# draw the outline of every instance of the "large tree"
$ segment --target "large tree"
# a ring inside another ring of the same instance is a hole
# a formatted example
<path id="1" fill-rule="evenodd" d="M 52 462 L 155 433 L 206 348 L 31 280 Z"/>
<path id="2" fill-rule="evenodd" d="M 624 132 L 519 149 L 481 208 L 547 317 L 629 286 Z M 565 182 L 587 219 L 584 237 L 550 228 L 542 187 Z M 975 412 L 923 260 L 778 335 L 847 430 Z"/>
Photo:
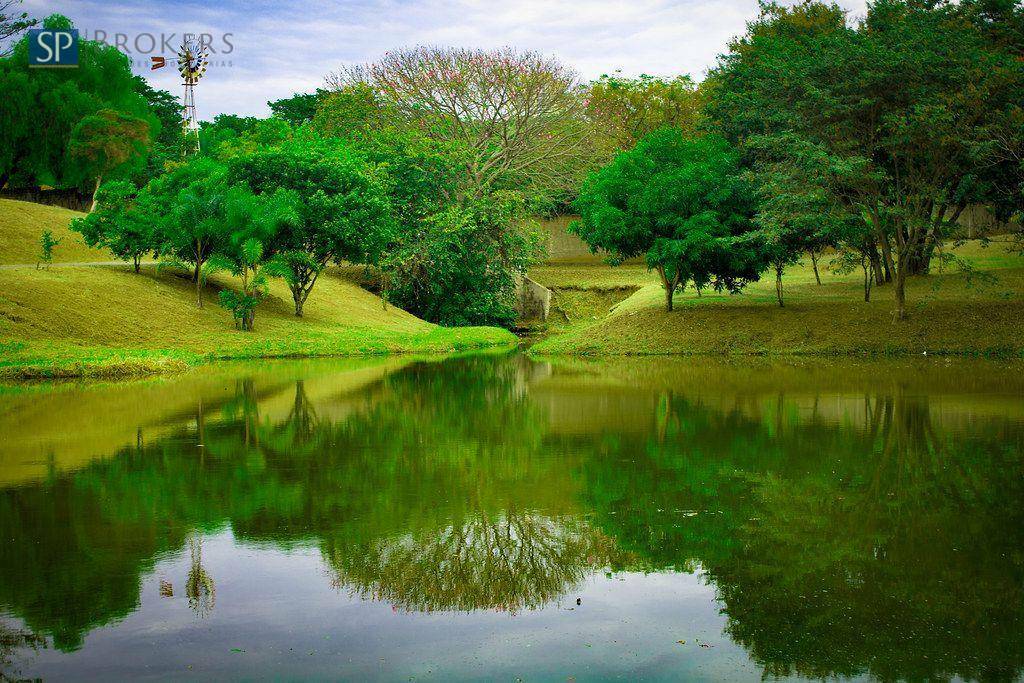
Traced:
<path id="1" fill-rule="evenodd" d="M 134 164 L 138 164 L 143 160 L 150 141 L 149 124 L 144 120 L 115 110 L 105 109 L 94 115 L 83 117 L 72 131 L 68 146 L 69 155 L 80 161 L 84 175 L 95 178 L 90 212 L 96 207 L 97 195 L 104 176 Z"/>
<path id="2" fill-rule="evenodd" d="M 660 128 L 673 127 L 692 133 L 697 127 L 701 106 L 701 96 L 692 79 L 686 75 L 668 79 L 647 75 L 631 78 L 616 73 L 611 75 L 606 74 L 589 84 L 586 101 L 586 113 L 596 132 L 598 152 L 608 154 L 631 148 L 646 135 Z"/>
<path id="3" fill-rule="evenodd" d="M 115 47 L 85 39 L 79 40 L 79 65 L 72 69 L 31 69 L 28 65 L 28 41 L 24 38 L 15 45 L 10 57 L 0 58 L 0 162 L 0 187 L 9 182 L 13 185 L 91 186 L 96 177 L 83 167 L 83 159 L 70 156 L 68 146 L 73 132 L 83 118 L 107 109 L 145 121 L 153 134 L 160 126 L 137 86 L 138 78 L 132 74 L 129 59 Z M 68 18 L 54 14 L 44 20 L 44 28 L 56 30 L 72 28 Z"/>
<path id="4" fill-rule="evenodd" d="M 469 182 L 466 193 L 477 198 L 496 188 L 524 190 L 542 195 L 574 188 L 589 159 L 583 97 L 576 73 L 555 60 L 533 52 L 522 52 L 509 48 L 482 50 L 454 48 L 420 47 L 387 53 L 380 61 L 340 71 L 327 80 L 338 91 L 361 83 L 371 88 L 396 125 L 418 129 L 434 139 L 458 142 L 469 152 L 465 161 Z"/>
<path id="5" fill-rule="evenodd" d="M 107 248 L 119 258 L 133 263 L 134 271 L 139 273 L 141 259 L 146 254 L 158 250 L 154 216 L 142 210 L 136 201 L 138 189 L 129 181 L 111 181 L 100 188 L 97 197 L 97 208 L 86 216 L 72 221 L 71 228 L 81 233 L 88 246 L 98 246 Z"/>
<path id="6" fill-rule="evenodd" d="M 962 211 L 971 203 L 992 201 L 1006 173 L 1020 170 L 1001 160 L 992 139 L 1022 135 L 1009 124 L 1024 95 L 1024 64 L 1010 48 L 992 37 L 992 22 L 984 19 L 980 3 L 920 3 L 907 0 L 879 0 L 870 5 L 866 18 L 851 27 L 839 6 L 809 1 L 791 8 L 768 3 L 743 37 L 735 41 L 710 77 L 710 116 L 731 139 L 742 142 L 753 136 L 798 135 L 852 164 L 867 164 L 873 182 L 842 188 L 836 201 L 844 201 L 868 222 L 880 250 L 884 268 L 895 282 L 896 318 L 906 316 L 906 278 L 926 271 L 936 245 L 950 235 Z"/>
<path id="7" fill-rule="evenodd" d="M 678 129 L 666 128 L 647 135 L 634 149 L 617 155 L 612 163 L 587 177 L 576 203 L 582 218 L 569 228 L 597 251 L 606 252 L 613 264 L 643 255 L 649 268 L 656 270 L 663 284 L 667 311 L 672 311 L 674 292 L 691 281 L 698 289 L 709 285 L 718 290 L 738 291 L 749 281 L 756 280 L 763 265 L 763 253 L 753 231 L 753 192 L 741 171 L 739 153 L 720 136 L 688 137 Z"/>
<path id="8" fill-rule="evenodd" d="M 161 256 L 164 260 L 179 263 L 192 269 L 198 306 L 203 307 L 202 293 L 204 265 L 213 254 L 224 248 L 228 241 L 230 230 L 226 218 L 227 169 L 223 165 L 204 157 L 195 157 L 178 165 L 150 182 L 140 193 L 137 199 L 140 209 L 150 215 L 156 223 Z"/>
<path id="9" fill-rule="evenodd" d="M 445 325 L 495 325 L 511 327 L 516 320 L 515 291 L 518 276 L 525 274 L 527 267 L 543 254 L 542 235 L 535 225 L 524 220 L 525 201 L 520 194 L 509 191 L 498 191 L 483 197 L 453 204 L 423 219 L 415 232 L 408 233 L 388 254 L 383 263 L 383 292 L 386 299 L 425 319 Z"/>
<path id="10" fill-rule="evenodd" d="M 330 263 L 344 260 L 349 262 L 375 264 L 396 235 L 385 176 L 343 142 L 309 136 L 274 147 L 262 147 L 250 154 L 233 158 L 230 164 L 229 182 L 246 184 L 258 195 L 270 195 L 281 189 L 291 191 L 296 198 L 295 219 L 289 222 L 270 240 L 263 240 L 264 246 L 273 250 L 285 268 L 283 275 L 292 292 L 296 316 L 302 316 L 304 303 L 324 268 Z"/>

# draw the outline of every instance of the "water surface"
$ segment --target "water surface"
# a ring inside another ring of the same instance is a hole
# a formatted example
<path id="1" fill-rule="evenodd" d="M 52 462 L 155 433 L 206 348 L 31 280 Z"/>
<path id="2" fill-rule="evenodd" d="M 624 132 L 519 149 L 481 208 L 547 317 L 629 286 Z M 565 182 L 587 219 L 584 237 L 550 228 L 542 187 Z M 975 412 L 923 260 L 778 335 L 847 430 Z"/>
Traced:
<path id="1" fill-rule="evenodd" d="M 1015 680 L 1024 672 L 1024 384 L 1020 365 L 942 360 L 730 364 L 706 359 L 547 363 L 512 355 L 423 360 L 300 361 L 212 366 L 182 376 L 133 383 L 29 385 L 0 390 L 0 675 L 57 679 L 191 678 L 596 680 L 601 679 L 759 680 L 765 677 Z"/>

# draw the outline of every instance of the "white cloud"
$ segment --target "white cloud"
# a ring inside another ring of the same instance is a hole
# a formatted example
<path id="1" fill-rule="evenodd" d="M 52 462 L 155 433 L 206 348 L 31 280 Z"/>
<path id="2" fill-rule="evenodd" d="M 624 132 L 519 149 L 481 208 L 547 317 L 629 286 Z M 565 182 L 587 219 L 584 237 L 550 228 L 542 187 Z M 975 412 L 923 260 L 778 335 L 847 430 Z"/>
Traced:
<path id="1" fill-rule="evenodd" d="M 267 114 L 266 101 L 313 89 L 322 84 L 325 75 L 345 64 L 374 60 L 389 49 L 420 44 L 454 45 L 485 48 L 508 45 L 545 52 L 571 65 L 586 79 L 619 69 L 630 76 L 645 73 L 668 76 L 687 72 L 700 80 L 732 37 L 744 32 L 745 22 L 757 16 L 757 0 L 571 0 L 560 2 L 532 0 L 364 0 L 334 2 L 293 0 L 244 2 L 240 0 L 164 2 L 136 0 L 26 0 L 26 10 L 38 17 L 57 11 L 70 17 L 79 28 L 125 34 L 205 32 L 215 35 L 215 46 L 225 32 L 236 48 L 229 54 L 216 55 L 197 96 L 201 118 L 221 113 Z M 150 71 L 143 65 L 135 68 L 156 86 L 174 91 L 180 87 L 171 63 L 162 70 Z M 846 0 L 843 4 L 856 16 L 864 13 L 864 0 Z M 149 55 L 134 56 L 144 61 Z"/>

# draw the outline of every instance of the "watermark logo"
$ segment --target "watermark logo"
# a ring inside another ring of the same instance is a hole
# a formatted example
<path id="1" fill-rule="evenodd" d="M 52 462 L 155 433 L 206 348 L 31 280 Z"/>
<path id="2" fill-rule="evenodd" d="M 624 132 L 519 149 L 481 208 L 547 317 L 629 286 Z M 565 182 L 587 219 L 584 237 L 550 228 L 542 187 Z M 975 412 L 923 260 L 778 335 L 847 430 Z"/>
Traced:
<path id="1" fill-rule="evenodd" d="M 112 32 L 101 29 L 83 29 L 81 36 L 83 40 L 91 40 L 116 48 L 128 57 L 133 69 L 153 71 L 164 67 L 176 58 L 179 47 L 183 41 L 195 40 L 201 48 L 211 55 L 208 66 L 213 67 L 233 67 L 233 62 L 230 57 L 234 51 L 233 33 L 154 33 L 144 32 L 136 33 Z"/>
<path id="2" fill-rule="evenodd" d="M 39 68 L 69 68 L 78 66 L 78 41 L 79 33 L 77 29 L 61 30 L 39 29 L 32 29 L 28 31 L 29 49 L 28 61 L 30 67 Z"/>

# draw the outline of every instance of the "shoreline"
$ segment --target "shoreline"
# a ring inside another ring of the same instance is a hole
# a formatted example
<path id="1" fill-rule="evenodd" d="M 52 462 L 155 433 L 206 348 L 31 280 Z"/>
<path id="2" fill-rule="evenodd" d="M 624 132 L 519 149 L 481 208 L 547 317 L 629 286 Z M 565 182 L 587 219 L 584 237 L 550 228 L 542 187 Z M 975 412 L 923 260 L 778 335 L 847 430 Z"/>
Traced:
<path id="1" fill-rule="evenodd" d="M 512 333 L 496 328 L 437 328 L 424 335 L 412 335 L 408 338 L 387 334 L 378 339 L 363 340 L 348 349 L 323 347 L 310 349 L 291 347 L 286 341 L 277 349 L 245 347 L 200 353 L 183 349 L 159 349 L 75 346 L 71 345 L 50 346 L 20 342 L 0 342 L 0 382 L 14 384 L 25 382 L 71 379 L 125 379 L 174 374 L 217 362 L 294 359 L 333 358 L 364 358 L 418 355 L 443 355 L 513 349 L 520 343 Z"/>

